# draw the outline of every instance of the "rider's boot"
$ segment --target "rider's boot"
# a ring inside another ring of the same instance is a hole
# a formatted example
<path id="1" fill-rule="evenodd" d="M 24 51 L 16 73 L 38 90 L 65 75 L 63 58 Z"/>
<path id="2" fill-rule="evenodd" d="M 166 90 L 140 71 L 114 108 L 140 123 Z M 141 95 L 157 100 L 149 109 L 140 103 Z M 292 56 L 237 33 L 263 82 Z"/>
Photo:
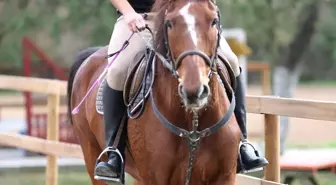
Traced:
<path id="1" fill-rule="evenodd" d="M 115 90 L 109 87 L 106 81 L 103 88 L 103 104 L 104 114 L 105 136 L 107 148 L 112 146 L 117 133 L 118 129 L 126 110 L 126 106 L 124 105 L 123 96 L 123 92 Z M 108 158 L 107 162 L 102 161 L 97 164 L 95 168 L 95 179 L 100 180 L 119 182 L 120 177 L 123 177 L 124 173 L 122 160 L 124 159 L 124 152 L 126 143 L 125 138 L 121 137 L 117 149 L 119 150 L 111 152 L 107 152 Z M 122 136 L 125 136 L 125 131 Z M 121 159 L 120 154 L 122 157 Z"/>
<path id="2" fill-rule="evenodd" d="M 249 143 L 247 139 L 246 118 L 245 97 L 245 92 L 244 85 L 242 81 L 241 73 L 236 79 L 237 84 L 235 92 L 236 100 L 236 106 L 234 112 L 242 134 L 241 142 L 239 150 L 241 160 L 238 161 L 238 166 L 237 171 L 238 173 L 242 173 L 258 168 L 266 166 L 269 162 L 264 158 L 260 157 L 259 153 L 258 152 L 251 143 Z"/>

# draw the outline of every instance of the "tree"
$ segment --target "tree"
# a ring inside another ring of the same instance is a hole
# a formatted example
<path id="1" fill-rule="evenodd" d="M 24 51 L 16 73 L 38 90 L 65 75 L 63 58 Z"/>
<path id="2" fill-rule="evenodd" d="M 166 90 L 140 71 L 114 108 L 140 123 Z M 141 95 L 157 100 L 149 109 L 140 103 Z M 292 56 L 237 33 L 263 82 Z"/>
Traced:
<path id="1" fill-rule="evenodd" d="M 326 9 L 336 14 L 336 10 L 335 6 L 330 6 L 332 1 L 314 0 L 303 0 L 299 1 L 285 0 L 280 1 L 276 0 L 268 0 L 240 1 L 229 0 L 219 2 L 222 9 L 223 24 L 227 27 L 241 27 L 245 29 L 248 35 L 248 41 L 253 51 L 252 59 L 265 60 L 269 62 L 274 70 L 273 82 L 273 94 L 282 97 L 292 97 L 294 89 L 295 89 L 302 73 L 302 65 L 308 61 L 303 59 L 308 49 L 315 55 L 322 50 L 318 47 L 310 47 L 314 35 L 318 26 L 322 27 L 322 25 L 318 25 L 318 18 L 321 3 L 328 4 Z M 284 149 L 284 145 L 288 130 L 288 118 L 281 116 L 281 152 L 283 153 Z M 334 34 L 336 38 L 334 31 L 330 31 L 330 35 Z M 327 46 L 327 42 L 323 42 L 323 46 Z M 331 57 L 324 52 L 324 56 Z M 330 50 L 336 51 L 336 47 Z M 322 39 L 318 38 L 320 44 Z M 322 24 L 328 27 L 328 24 Z"/>
<path id="2" fill-rule="evenodd" d="M 23 36 L 28 36 L 37 42 L 52 58 L 61 63 L 64 61 L 71 62 L 75 52 L 86 47 L 93 45 L 99 45 L 108 44 L 116 16 L 115 10 L 108 0 L 86 0 L 74 1 L 60 0 L 56 1 L 36 0 L 2 0 L 0 4 L 0 61 L 7 61 L 11 64 L 21 65 L 21 41 Z"/>
<path id="3" fill-rule="evenodd" d="M 312 2 L 305 6 L 301 11 L 299 15 L 300 16 L 300 20 L 297 31 L 293 39 L 285 50 L 283 56 L 276 64 L 274 71 L 274 77 L 273 87 L 274 95 L 278 96 L 283 97 L 291 98 L 299 80 L 301 72 L 300 67 L 304 64 L 305 60 L 301 60 L 306 51 L 308 50 L 312 39 L 316 31 L 316 23 L 318 19 L 319 12 L 319 8 L 320 0 L 312 0 Z M 289 121 L 287 117 L 280 117 L 281 129 L 281 151 L 283 154 L 285 141 L 288 131 Z"/>

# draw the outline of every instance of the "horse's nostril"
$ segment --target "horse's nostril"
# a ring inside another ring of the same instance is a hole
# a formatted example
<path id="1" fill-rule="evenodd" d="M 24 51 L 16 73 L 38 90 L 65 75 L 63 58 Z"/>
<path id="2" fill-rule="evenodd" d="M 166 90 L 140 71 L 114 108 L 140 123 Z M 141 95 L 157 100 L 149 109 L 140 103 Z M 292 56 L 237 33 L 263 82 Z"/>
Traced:
<path id="1" fill-rule="evenodd" d="M 198 98 L 202 98 L 200 99 L 207 97 L 209 94 L 209 87 L 207 85 L 203 85 L 199 88 L 198 97 Z"/>
<path id="2" fill-rule="evenodd" d="M 187 97 L 187 93 L 185 89 L 185 87 L 184 89 L 182 85 L 179 85 L 179 91 L 180 95 L 185 96 L 183 97 Z"/>
<path id="3" fill-rule="evenodd" d="M 200 95 L 199 97 L 203 98 L 209 95 L 210 89 L 209 91 L 209 86 L 205 85 L 201 86 L 204 88 L 202 88 L 203 90 Z"/>
<path id="4" fill-rule="evenodd" d="M 181 96 L 190 100 L 202 99 L 208 96 L 209 92 L 209 89 L 207 85 L 202 85 L 196 90 L 197 89 L 191 91 L 186 88 L 183 87 L 183 85 L 179 85 L 179 92 Z"/>

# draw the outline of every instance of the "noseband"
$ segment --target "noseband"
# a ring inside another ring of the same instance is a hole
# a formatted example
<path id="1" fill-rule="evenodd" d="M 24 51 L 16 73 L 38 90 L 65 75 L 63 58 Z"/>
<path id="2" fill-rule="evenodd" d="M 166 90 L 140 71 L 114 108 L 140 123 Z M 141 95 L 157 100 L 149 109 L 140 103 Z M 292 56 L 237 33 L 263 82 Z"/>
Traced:
<path id="1" fill-rule="evenodd" d="M 225 115 L 216 123 L 212 126 L 203 130 L 198 131 L 198 113 L 193 111 L 193 118 L 192 122 L 193 128 L 190 132 L 182 128 L 178 127 L 171 123 L 161 114 L 156 105 L 154 99 L 153 93 L 153 89 L 150 90 L 150 94 L 151 104 L 153 109 L 156 116 L 171 132 L 180 137 L 183 137 L 188 139 L 189 156 L 186 179 L 185 185 L 189 185 L 190 181 L 192 168 L 194 157 L 195 152 L 200 146 L 201 138 L 208 136 L 216 132 L 230 120 L 234 111 L 235 105 L 235 98 L 234 93 L 232 88 L 227 89 L 231 92 L 232 95 L 230 101 L 230 105 Z M 189 50 L 185 51 L 175 60 L 170 49 L 168 37 L 168 25 L 169 24 L 165 23 L 165 30 L 164 34 L 165 40 L 165 45 L 167 52 L 166 57 L 157 52 L 150 46 L 148 46 L 153 53 L 158 57 L 163 64 L 173 75 L 177 80 L 181 80 L 177 71 L 181 65 L 184 58 L 190 55 L 197 55 L 201 57 L 210 68 L 210 71 L 208 77 L 210 79 L 212 75 L 216 73 L 215 69 L 216 63 L 218 60 L 218 56 L 217 52 L 219 47 L 221 35 L 220 17 L 220 13 L 218 8 L 216 5 L 219 22 L 216 24 L 217 30 L 217 40 L 216 47 L 211 58 L 206 54 L 200 50 Z M 152 65 L 153 69 L 155 68 L 156 58 L 155 56 Z M 152 31 L 148 28 L 147 28 L 152 34 L 153 35 Z"/>

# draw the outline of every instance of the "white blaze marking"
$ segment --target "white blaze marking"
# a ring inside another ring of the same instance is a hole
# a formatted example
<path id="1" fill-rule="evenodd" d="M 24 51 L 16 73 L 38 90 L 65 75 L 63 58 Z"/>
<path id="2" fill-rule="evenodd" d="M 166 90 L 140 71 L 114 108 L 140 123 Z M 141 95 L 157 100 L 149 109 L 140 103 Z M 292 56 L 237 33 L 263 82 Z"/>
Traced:
<path id="1" fill-rule="evenodd" d="M 197 42 L 196 25 L 196 21 L 194 16 L 189 12 L 189 8 L 191 4 L 192 3 L 189 3 L 183 7 L 180 11 L 180 13 L 183 17 L 190 33 L 192 40 L 195 46 L 197 46 Z"/>

